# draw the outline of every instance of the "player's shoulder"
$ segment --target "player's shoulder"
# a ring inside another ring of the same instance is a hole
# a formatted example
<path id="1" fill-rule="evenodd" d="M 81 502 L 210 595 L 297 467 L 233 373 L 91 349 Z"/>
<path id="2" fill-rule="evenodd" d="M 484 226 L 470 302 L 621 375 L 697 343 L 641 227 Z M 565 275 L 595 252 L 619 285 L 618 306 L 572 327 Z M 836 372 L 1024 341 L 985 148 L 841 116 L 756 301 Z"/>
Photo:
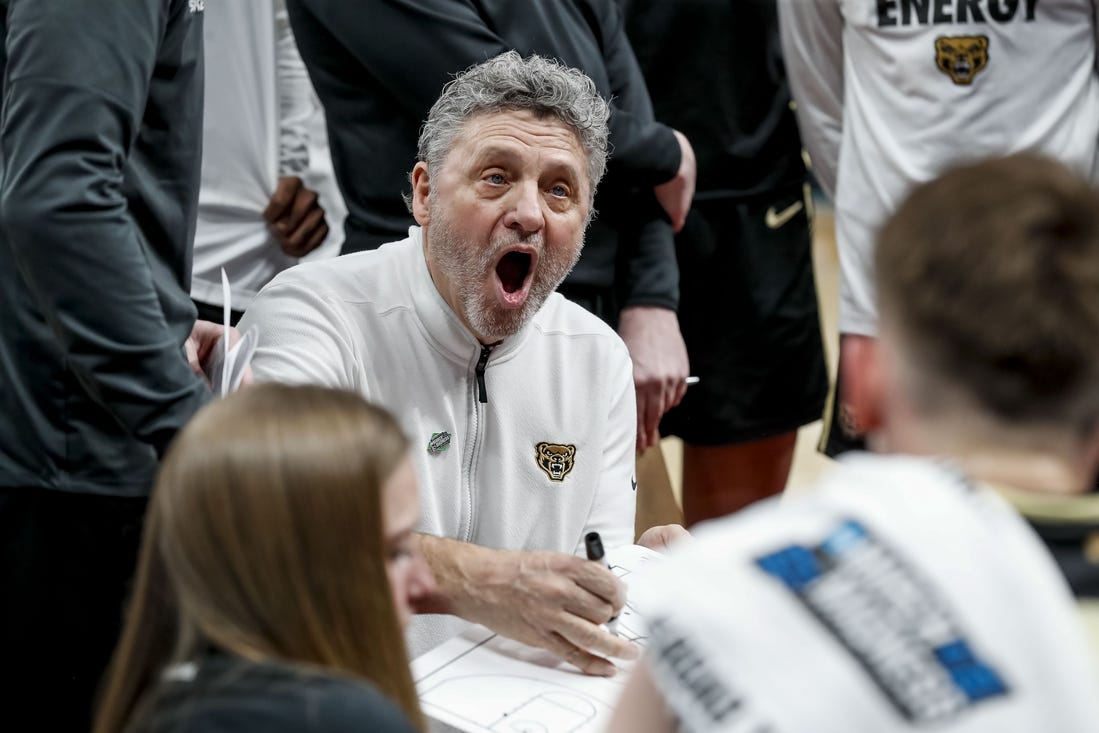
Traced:
<path id="1" fill-rule="evenodd" d="M 890 534 L 903 527 L 908 532 L 919 532 L 924 524 L 937 526 L 941 512 L 951 512 L 955 521 L 961 521 L 967 504 L 974 499 L 981 505 L 989 492 L 971 483 L 953 464 L 935 459 L 906 456 L 882 456 L 859 454 L 843 458 L 815 484 L 795 495 L 778 497 L 762 502 L 732 516 L 703 524 L 693 530 L 694 542 L 684 549 L 685 565 L 702 565 L 719 558 L 724 562 L 741 562 L 764 556 L 775 548 L 798 545 L 813 546 L 846 527 L 861 527 L 868 532 Z"/>

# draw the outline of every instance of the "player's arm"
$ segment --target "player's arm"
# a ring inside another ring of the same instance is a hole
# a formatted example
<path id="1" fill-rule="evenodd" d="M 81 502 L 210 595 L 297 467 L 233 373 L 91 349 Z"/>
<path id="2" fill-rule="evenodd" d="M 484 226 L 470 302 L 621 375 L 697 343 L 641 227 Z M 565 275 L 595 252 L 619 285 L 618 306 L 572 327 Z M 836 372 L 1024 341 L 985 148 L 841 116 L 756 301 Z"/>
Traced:
<path id="1" fill-rule="evenodd" d="M 636 391 L 637 450 L 642 453 L 657 442 L 659 422 L 664 413 L 680 402 L 686 389 L 685 380 L 689 372 L 689 362 L 676 311 L 678 304 L 678 268 L 669 224 L 662 217 L 636 222 L 619 230 L 619 289 L 623 302 L 618 323 L 618 332 L 629 348 Z"/>
<path id="2" fill-rule="evenodd" d="M 307 14 L 312 16 L 389 91 L 393 99 L 404 105 L 406 112 L 417 119 L 424 119 L 443 87 L 458 72 L 510 49 L 500 37 L 486 26 L 473 3 L 450 0 L 376 0 L 370 3 L 369 14 L 364 16 L 361 4 L 344 0 L 288 0 L 291 21 L 297 25 L 297 17 Z"/>
<path id="3" fill-rule="evenodd" d="M 308 123 L 316 111 L 316 107 L 308 74 L 295 42 L 284 0 L 275 0 L 276 54 L 276 73 L 279 107 L 279 176 L 302 175 L 309 166 L 309 144 Z"/>
<path id="4" fill-rule="evenodd" d="M 792 96 L 797 106 L 797 117 L 803 143 L 810 157 L 814 175 L 826 193 L 834 199 L 843 120 L 844 82 L 843 16 L 837 0 L 778 0 L 782 46 Z"/>
<path id="5" fill-rule="evenodd" d="M 671 128 L 655 120 L 648 91 L 640 68 L 626 34 L 624 20 L 617 3 L 603 3 L 603 15 L 600 22 L 603 33 L 601 43 L 605 68 L 612 87 L 612 113 L 610 123 L 614 151 L 613 156 L 614 165 L 622 169 L 630 179 L 647 186 L 665 183 L 679 172 L 681 161 L 681 147 Z"/>
<path id="6" fill-rule="evenodd" d="M 279 181 L 263 214 L 284 254 L 294 257 L 304 256 L 321 245 L 328 235 L 329 227 L 317 193 L 306 186 L 303 177 L 309 166 L 309 121 L 316 112 L 316 105 L 310 81 L 292 32 L 284 0 L 275 0 L 276 49 L 276 71 L 279 105 Z"/>
<path id="7" fill-rule="evenodd" d="M 682 398 L 689 362 L 676 314 L 679 296 L 679 273 L 672 232 L 661 210 L 675 229 L 682 228 L 691 205 L 695 183 L 694 157 L 686 138 L 654 120 L 651 101 L 639 66 L 625 32 L 624 20 L 615 3 L 605 3 L 602 21 L 604 62 L 615 102 L 611 120 L 611 141 L 614 147 L 606 194 L 620 199 L 619 207 L 632 219 L 619 228 L 618 283 L 622 306 L 618 331 L 628 347 L 632 360 L 636 392 L 637 448 L 642 451 L 657 442 L 659 419 Z M 676 168 L 670 181 L 666 178 L 670 166 Z"/>
<path id="8" fill-rule="evenodd" d="M 666 703 L 662 692 L 655 684 L 648 659 L 644 659 L 635 668 L 615 710 L 606 733 L 674 733 L 679 730 L 678 721 Z"/>
<path id="9" fill-rule="evenodd" d="M 656 202 L 650 189 L 657 184 L 665 185 L 678 173 L 682 159 L 679 138 L 673 130 L 655 120 L 651 102 L 641 70 L 627 38 L 623 20 L 614 3 L 606 3 L 603 19 L 603 59 L 614 102 L 610 122 L 610 140 L 613 148 L 605 187 L 631 219 L 626 226 L 620 227 L 623 258 L 621 291 L 623 307 L 649 306 L 674 310 L 678 307 L 678 269 L 672 233 L 660 214 L 662 206 L 674 224 L 681 224 L 689 208 L 694 188 L 693 168 L 680 183 L 681 193 L 687 197 L 672 206 Z"/>
<path id="10" fill-rule="evenodd" d="M 167 0 L 131 0 L 105 3 L 88 0 L 18 0 L 5 4 L 6 95 L 0 129 L 5 164 L 0 185 L 0 227 L 35 304 L 58 339 L 81 386 L 139 440 L 161 452 L 181 425 L 210 397 L 203 381 L 191 370 L 184 355 L 183 335 L 170 327 L 157 294 L 154 269 L 123 191 L 124 170 L 142 122 L 148 88 L 171 7 Z M 181 190 L 179 196 L 195 196 L 197 192 Z"/>

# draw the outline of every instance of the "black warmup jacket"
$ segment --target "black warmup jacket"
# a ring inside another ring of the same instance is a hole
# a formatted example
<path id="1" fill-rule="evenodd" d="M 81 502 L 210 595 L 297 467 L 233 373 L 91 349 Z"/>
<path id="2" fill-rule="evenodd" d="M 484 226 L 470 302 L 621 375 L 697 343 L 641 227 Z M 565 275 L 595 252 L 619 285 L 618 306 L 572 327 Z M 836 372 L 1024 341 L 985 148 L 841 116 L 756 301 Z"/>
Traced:
<path id="1" fill-rule="evenodd" d="M 202 4 L 193 0 L 114 0 L 96 3 L 67 0 L 1 0 L 3 113 L 0 122 L 0 485 L 119 495 L 144 495 L 150 490 L 159 455 L 179 428 L 210 397 L 207 387 L 189 369 L 182 349 L 196 316 L 188 295 L 199 178 L 202 123 Z"/>
<path id="2" fill-rule="evenodd" d="M 618 305 L 655 305 L 674 309 L 678 302 L 678 275 L 672 233 L 651 192 L 652 186 L 670 179 L 679 167 L 680 152 L 670 128 L 655 122 L 644 81 L 624 33 L 620 14 L 613 0 L 287 0 L 297 43 L 326 111 L 335 172 L 349 209 L 344 252 L 368 249 L 404 237 L 413 221 L 400 195 L 409 190 L 408 175 L 416 161 L 416 145 L 420 127 L 444 85 L 456 73 L 507 50 L 553 57 L 590 75 L 601 93 L 612 102 L 611 139 L 613 149 L 608 172 L 596 196 L 597 217 L 589 229 L 581 261 L 566 283 L 604 289 L 614 286 Z"/>

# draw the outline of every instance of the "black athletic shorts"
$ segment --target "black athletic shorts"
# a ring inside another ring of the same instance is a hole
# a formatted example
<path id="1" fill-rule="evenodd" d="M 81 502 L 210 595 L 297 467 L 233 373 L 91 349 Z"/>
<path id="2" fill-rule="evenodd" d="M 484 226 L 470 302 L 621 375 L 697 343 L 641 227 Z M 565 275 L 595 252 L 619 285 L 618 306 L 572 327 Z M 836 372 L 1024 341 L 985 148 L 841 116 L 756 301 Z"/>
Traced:
<path id="1" fill-rule="evenodd" d="M 685 226 L 676 239 L 680 273 L 679 323 L 688 349 L 691 373 L 701 380 L 688 389 L 682 404 L 667 413 L 661 423 L 661 435 L 679 435 L 687 444 L 722 445 L 754 441 L 791 431 L 821 417 L 829 382 L 825 363 L 812 258 L 811 230 L 804 190 L 799 186 L 766 197 L 740 198 L 697 196 Z"/>

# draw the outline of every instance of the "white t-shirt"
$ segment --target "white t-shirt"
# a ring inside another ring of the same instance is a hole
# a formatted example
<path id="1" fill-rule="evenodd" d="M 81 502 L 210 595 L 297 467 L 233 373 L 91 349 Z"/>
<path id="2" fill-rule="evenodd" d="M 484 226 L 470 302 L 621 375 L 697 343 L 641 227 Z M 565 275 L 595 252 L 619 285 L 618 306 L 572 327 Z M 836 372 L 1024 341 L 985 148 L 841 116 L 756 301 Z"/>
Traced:
<path id="1" fill-rule="evenodd" d="M 298 175 L 318 194 L 330 228 L 327 240 L 308 257 L 321 258 L 338 254 L 343 238 L 342 223 L 347 211 L 336 187 L 324 129 L 324 114 L 312 88 L 291 31 L 283 0 L 235 0 L 208 4 L 204 25 L 205 57 L 205 97 L 203 155 L 191 290 L 192 297 L 202 302 L 219 305 L 223 303 L 220 269 L 224 267 L 230 281 L 234 310 L 244 310 L 261 287 L 282 270 L 298 262 L 283 253 L 262 215 L 282 175 Z"/>
<path id="2" fill-rule="evenodd" d="M 785 62 L 803 139 L 819 183 L 833 199 L 841 272 L 839 323 L 841 333 L 877 334 L 873 263 L 874 242 L 881 225 L 914 185 L 932 179 L 947 167 L 964 161 L 1027 150 L 1043 152 L 1088 176 L 1095 170 L 1099 123 L 1099 78 L 1096 73 L 1096 0 L 778 0 Z"/>
<path id="3" fill-rule="evenodd" d="M 637 600 L 651 624 L 650 650 L 656 682 L 686 731 L 771 731 L 775 733 L 930 730 L 942 733 L 1053 731 L 1067 733 L 1099 730 L 1099 675 L 1071 595 L 1051 558 L 1023 520 L 994 491 L 973 485 L 947 466 L 930 460 L 865 455 L 845 458 L 811 495 L 766 503 L 732 518 L 704 525 L 690 542 L 655 570 L 646 586 L 660 591 Z"/>

